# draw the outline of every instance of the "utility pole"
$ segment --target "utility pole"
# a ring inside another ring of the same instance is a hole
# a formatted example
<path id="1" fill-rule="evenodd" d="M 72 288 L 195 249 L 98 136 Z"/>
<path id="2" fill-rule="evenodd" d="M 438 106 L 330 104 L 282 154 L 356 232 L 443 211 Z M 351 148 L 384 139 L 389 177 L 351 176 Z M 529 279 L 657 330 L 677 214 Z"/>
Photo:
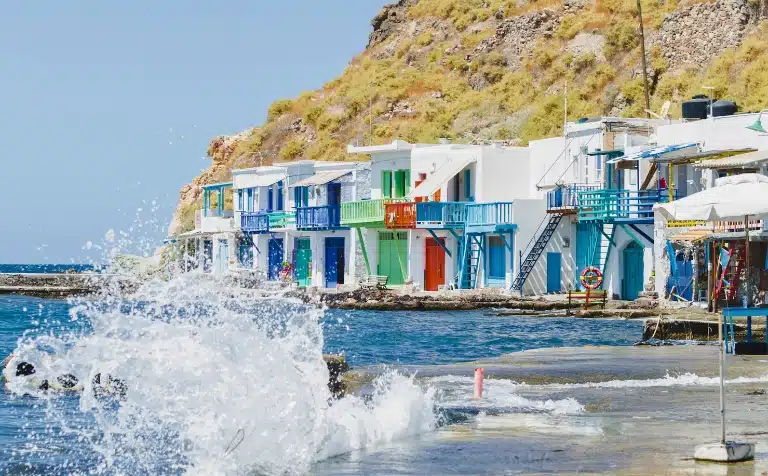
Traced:
<path id="1" fill-rule="evenodd" d="M 642 63 L 644 84 L 645 106 L 646 111 L 650 111 L 649 89 L 648 82 L 647 64 L 646 55 L 644 32 L 641 4 L 641 0 L 637 0 L 637 6 L 639 23 L 641 43 Z M 650 118 L 650 112 L 646 112 L 647 118 Z"/>

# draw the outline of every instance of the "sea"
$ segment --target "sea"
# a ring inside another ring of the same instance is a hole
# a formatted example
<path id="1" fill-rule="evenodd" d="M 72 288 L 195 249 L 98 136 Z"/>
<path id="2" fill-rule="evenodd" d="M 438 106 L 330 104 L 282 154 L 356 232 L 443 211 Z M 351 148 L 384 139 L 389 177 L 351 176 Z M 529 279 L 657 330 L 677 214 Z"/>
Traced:
<path id="1" fill-rule="evenodd" d="M 261 295 L 233 292 L 209 277 L 190 274 L 164 281 L 148 282 L 131 299 L 105 294 L 92 299 L 50 300 L 19 296 L 0 296 L 0 356 L 14 355 L 4 373 L 7 390 L 0 393 L 0 474 L 246 474 L 269 475 L 308 474 L 517 474 L 521 472 L 560 472 L 575 463 L 554 464 L 583 439 L 603 437 L 604 420 L 584 417 L 603 397 L 594 392 L 614 392 L 617 399 L 632 393 L 647 399 L 646 387 L 692 383 L 714 389 L 714 382 L 689 376 L 610 383 L 604 389 L 559 383 L 533 385 L 488 375 L 486 400 L 473 400 L 473 379 L 452 372 L 467 362 L 513 354 L 562 349 L 563 366 L 579 362 L 607 369 L 613 364 L 593 362 L 572 349 L 627 349 L 642 336 L 642 322 L 631 320 L 587 320 L 499 315 L 493 310 L 445 312 L 383 312 L 318 309 L 279 293 Z M 329 394 L 323 353 L 344 354 L 361 381 L 354 394 L 336 400 Z M 577 451 L 578 468 L 590 472 L 615 471 L 616 457 L 588 457 Z M 78 392 L 40 391 L 39 381 L 70 374 L 78 379 Z M 99 383 L 115 378 L 125 383 L 125 395 L 97 392 Z M 21 361 L 32 363 L 37 373 L 29 378 L 15 378 L 14 368 Z M 562 439 L 545 436 L 554 430 Z"/>
<path id="2" fill-rule="evenodd" d="M 93 271 L 97 271 L 103 268 L 101 265 L 86 264 L 0 264 L 0 273 L 21 274 L 19 273 L 34 274 L 44 274 L 61 273 L 74 272 L 79 273 Z"/>

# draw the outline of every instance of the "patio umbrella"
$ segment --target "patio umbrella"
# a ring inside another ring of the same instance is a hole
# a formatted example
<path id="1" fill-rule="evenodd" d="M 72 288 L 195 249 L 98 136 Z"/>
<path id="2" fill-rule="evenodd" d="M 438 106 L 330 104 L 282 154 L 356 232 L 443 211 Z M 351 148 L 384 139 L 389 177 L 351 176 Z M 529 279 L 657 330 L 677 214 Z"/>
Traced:
<path id="1" fill-rule="evenodd" d="M 745 223 L 747 283 L 749 283 L 749 218 L 762 219 L 768 218 L 768 177 L 760 174 L 743 174 L 717 179 L 715 187 L 691 195 L 682 199 L 665 204 L 656 205 L 661 215 L 670 220 L 681 220 L 722 221 L 744 219 Z M 696 448 L 695 458 L 704 459 L 727 462 L 754 458 L 754 445 L 730 442 L 726 442 L 724 375 L 725 358 L 722 334 L 722 316 L 719 321 L 721 432 L 721 440 L 719 444 L 711 445 L 701 445 Z M 751 292 L 748 284 L 748 304 Z"/>

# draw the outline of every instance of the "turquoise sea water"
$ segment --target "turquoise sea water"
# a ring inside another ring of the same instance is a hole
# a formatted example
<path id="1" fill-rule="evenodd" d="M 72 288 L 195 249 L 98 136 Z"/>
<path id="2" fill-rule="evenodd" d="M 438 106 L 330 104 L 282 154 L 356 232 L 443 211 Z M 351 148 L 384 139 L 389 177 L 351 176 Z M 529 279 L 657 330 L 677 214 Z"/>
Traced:
<path id="1" fill-rule="evenodd" d="M 96 270 L 101 267 L 88 264 L 0 264 L 0 273 L 23 273 L 44 274 L 73 272 L 83 272 Z"/>
<path id="2" fill-rule="evenodd" d="M 354 366 L 413 364 L 443 364 L 496 356 L 505 353 L 542 347 L 596 345 L 630 345 L 641 337 L 642 323 L 633 321 L 495 316 L 489 311 L 439 312 L 379 312 L 330 310 L 320 320 L 324 339 L 323 352 L 344 353 Z M 105 463 L 98 444 L 85 444 L 82 438 L 98 440 L 104 436 L 97 427 L 92 413 L 81 411 L 79 396 L 65 396 L 43 405 L 38 398 L 0 392 L 0 474 L 64 474 L 92 469 Z M 91 324 L 83 318 L 73 321 L 68 302 L 16 296 L 0 296 L 0 353 L 3 357 L 16 349 L 20 337 L 26 334 L 57 336 L 73 332 L 87 336 Z M 175 457 L 155 458 L 149 466 L 126 466 L 121 469 L 133 474 L 178 474 L 184 461 Z M 198 302 L 191 302 L 188 308 L 170 308 L 168 303 L 149 313 L 136 305 L 122 306 L 122 312 L 127 316 L 145 313 L 161 320 L 174 313 L 180 315 L 209 312 Z M 122 471 L 117 463 L 103 472 L 111 475 Z M 176 433 L 163 433 L 162 437 L 173 442 Z M 71 431 L 68 427 L 89 428 L 89 432 Z M 222 339 L 221 348 L 233 345 Z"/>

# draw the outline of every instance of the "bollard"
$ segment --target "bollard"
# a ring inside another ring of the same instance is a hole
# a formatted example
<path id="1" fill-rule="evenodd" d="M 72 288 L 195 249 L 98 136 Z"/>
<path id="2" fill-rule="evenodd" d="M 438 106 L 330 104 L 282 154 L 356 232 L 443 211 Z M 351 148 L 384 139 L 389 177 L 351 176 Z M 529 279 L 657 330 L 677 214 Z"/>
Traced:
<path id="1" fill-rule="evenodd" d="M 475 368 L 474 395 L 474 399 L 478 399 L 482 398 L 483 394 L 483 390 L 484 368 Z"/>

